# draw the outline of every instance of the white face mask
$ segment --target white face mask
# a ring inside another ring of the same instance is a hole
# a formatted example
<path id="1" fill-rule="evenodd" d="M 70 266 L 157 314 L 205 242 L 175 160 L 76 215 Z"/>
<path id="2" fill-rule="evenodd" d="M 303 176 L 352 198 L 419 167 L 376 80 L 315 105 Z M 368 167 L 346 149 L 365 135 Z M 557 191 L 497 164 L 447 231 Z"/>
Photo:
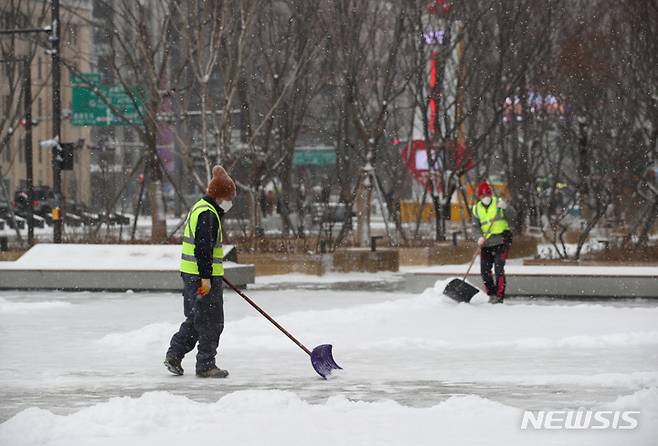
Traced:
<path id="1" fill-rule="evenodd" d="M 491 203 L 492 199 L 490 196 L 486 196 L 481 199 L 483 200 L 481 200 L 484 205 L 487 206 Z"/>
<path id="2" fill-rule="evenodd" d="M 232 207 L 232 201 L 230 200 L 228 201 L 224 201 L 219 204 L 219 206 L 226 214 Z"/>

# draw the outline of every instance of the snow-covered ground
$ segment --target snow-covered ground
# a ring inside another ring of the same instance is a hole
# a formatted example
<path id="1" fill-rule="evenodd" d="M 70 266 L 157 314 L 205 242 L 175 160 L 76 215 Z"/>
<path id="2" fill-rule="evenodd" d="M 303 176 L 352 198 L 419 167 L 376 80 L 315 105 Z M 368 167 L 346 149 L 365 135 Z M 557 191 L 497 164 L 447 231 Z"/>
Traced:
<path id="1" fill-rule="evenodd" d="M 204 380 L 195 378 L 193 354 L 182 363 L 187 373 L 181 378 L 169 375 L 161 364 L 170 337 L 182 319 L 182 298 L 174 293 L 0 292 L 0 445 L 170 445 L 191 444 L 257 445 L 319 445 L 554 444 L 615 444 L 654 445 L 658 434 L 658 304 L 651 301 L 616 302 L 593 304 L 553 301 L 514 301 L 498 306 L 487 305 L 481 295 L 470 304 L 457 304 L 442 296 L 443 283 L 417 296 L 381 289 L 378 275 L 343 276 L 356 286 L 337 290 L 329 283 L 317 282 L 314 289 L 282 289 L 285 277 L 265 279 L 247 293 L 309 347 L 332 342 L 336 361 L 345 368 L 326 381 L 317 377 L 306 355 L 234 293 L 225 293 L 226 328 L 220 343 L 219 364 L 232 372 L 227 380 Z M 523 409 L 595 408 L 640 410 L 637 430 L 540 431 L 520 430 Z M 311 280 L 291 275 L 287 282 Z"/>
<path id="2" fill-rule="evenodd" d="M 0 262 L 0 269 L 19 270 L 56 270 L 77 271 L 81 270 L 110 271 L 122 270 L 145 271 L 167 271 L 178 272 L 181 249 L 180 244 L 159 244 L 155 245 L 135 244 L 66 244 L 40 243 L 33 246 L 19 258 L 14 261 Z M 224 245 L 224 253 L 227 254 L 235 247 L 232 245 Z"/>

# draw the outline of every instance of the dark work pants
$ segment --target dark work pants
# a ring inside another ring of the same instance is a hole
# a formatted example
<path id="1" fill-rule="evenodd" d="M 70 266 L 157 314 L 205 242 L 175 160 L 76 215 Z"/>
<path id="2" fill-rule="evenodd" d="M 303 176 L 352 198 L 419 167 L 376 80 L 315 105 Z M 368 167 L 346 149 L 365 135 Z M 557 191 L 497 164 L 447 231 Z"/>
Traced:
<path id="1" fill-rule="evenodd" d="M 508 257 L 510 244 L 508 242 L 490 247 L 484 247 L 481 249 L 480 260 L 481 275 L 488 295 L 495 295 L 500 299 L 504 298 L 506 282 L 504 268 L 507 257 Z M 495 274 L 495 283 L 492 273 L 492 266 Z"/>
<path id="2" fill-rule="evenodd" d="M 210 293 L 203 297 L 197 296 L 197 290 L 200 285 L 201 280 L 199 276 L 182 273 L 183 286 L 183 297 L 185 321 L 181 325 L 179 331 L 172 337 L 167 357 L 182 359 L 188 352 L 192 351 L 198 342 L 196 362 L 196 372 L 207 370 L 216 366 L 215 361 L 220 336 L 224 326 L 222 277 L 212 277 Z"/>

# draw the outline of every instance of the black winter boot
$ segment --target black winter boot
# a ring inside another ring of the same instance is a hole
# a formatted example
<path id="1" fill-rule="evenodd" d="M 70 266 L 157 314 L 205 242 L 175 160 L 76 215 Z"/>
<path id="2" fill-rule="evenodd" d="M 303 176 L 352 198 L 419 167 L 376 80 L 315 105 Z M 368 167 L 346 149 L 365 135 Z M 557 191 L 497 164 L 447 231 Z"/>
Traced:
<path id="1" fill-rule="evenodd" d="M 503 303 L 503 299 L 495 295 L 489 295 L 489 303 L 492 304 L 501 304 Z"/>
<path id="2" fill-rule="evenodd" d="M 181 360 L 169 357 L 167 357 L 163 363 L 166 367 L 172 374 L 180 376 L 184 374 L 184 371 L 181 364 Z"/>
<path id="3" fill-rule="evenodd" d="M 198 377 L 205 378 L 226 378 L 229 374 L 228 370 L 221 369 L 215 366 L 209 369 L 202 371 L 197 371 L 196 374 Z"/>

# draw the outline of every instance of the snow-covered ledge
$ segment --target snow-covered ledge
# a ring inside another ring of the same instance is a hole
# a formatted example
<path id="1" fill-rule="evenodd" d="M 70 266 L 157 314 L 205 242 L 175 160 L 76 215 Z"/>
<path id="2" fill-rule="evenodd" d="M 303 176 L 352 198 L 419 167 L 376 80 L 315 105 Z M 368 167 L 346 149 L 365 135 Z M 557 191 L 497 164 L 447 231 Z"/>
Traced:
<path id="1" fill-rule="evenodd" d="M 82 244 L 37 244 L 29 250 L 20 258 L 12 262 L 0 262 L 0 288 L 9 289 L 48 289 L 111 290 L 181 290 L 181 281 L 178 271 L 181 245 L 104 245 Z M 225 260 L 225 276 L 236 285 L 242 287 L 254 282 L 255 272 L 253 265 L 243 265 Z M 225 246 L 225 257 L 230 258 L 234 246 Z"/>

